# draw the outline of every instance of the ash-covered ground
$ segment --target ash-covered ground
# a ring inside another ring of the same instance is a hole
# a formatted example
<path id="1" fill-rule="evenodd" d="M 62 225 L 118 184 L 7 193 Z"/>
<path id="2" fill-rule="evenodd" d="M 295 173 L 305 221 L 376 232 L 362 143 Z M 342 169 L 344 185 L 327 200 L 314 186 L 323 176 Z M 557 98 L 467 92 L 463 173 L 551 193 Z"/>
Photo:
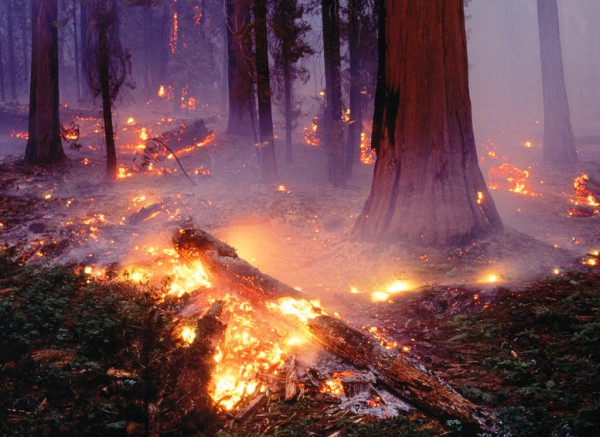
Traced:
<path id="1" fill-rule="evenodd" d="M 441 250 L 357 241 L 351 231 L 370 189 L 373 165 L 357 164 L 346 189 L 333 188 L 326 179 L 326 150 L 306 144 L 299 131 L 295 138 L 293 165 L 284 163 L 282 139 L 277 140 L 280 181 L 276 184 L 262 184 L 253 140 L 223 134 L 225 120 L 214 113 L 175 118 L 162 113 L 157 105 L 139 105 L 117 109 L 119 179 L 115 182 L 105 181 L 102 121 L 97 112 L 62 108 L 62 124 L 79 126 L 81 148 L 75 151 L 64 145 L 69 160 L 64 167 L 49 169 L 27 167 L 19 162 L 25 152 L 26 111 L 5 107 L 0 126 L 2 211 L 0 241 L 15 247 L 31 262 L 75 262 L 91 266 L 97 273 L 107 266 L 152 266 L 171 245 L 171 237 L 181 224 L 192 222 L 234 246 L 239 255 L 271 275 L 321 300 L 325 307 L 364 324 L 398 294 L 433 286 L 489 288 L 527 282 L 537 276 L 556 275 L 571 267 L 585 268 L 586 255 L 600 247 L 599 216 L 572 217 L 567 213 L 575 198 L 573 180 L 582 173 L 594 171 L 600 155 L 599 145 L 580 145 L 580 163 L 573 169 L 553 169 L 539 164 L 541 155 L 539 129 L 532 129 L 532 138 L 518 138 L 503 131 L 478 139 L 481 166 L 508 233 L 463 249 Z M 186 179 L 176 159 L 159 144 L 145 139 L 161 135 L 189 175 Z M 310 129 L 309 117 L 303 123 Z"/>

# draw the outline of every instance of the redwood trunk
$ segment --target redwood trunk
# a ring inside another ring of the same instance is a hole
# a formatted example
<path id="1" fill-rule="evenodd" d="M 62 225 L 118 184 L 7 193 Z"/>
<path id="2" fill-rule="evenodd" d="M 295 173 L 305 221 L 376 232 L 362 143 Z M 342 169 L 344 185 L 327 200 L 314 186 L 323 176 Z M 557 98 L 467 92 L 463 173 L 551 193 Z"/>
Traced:
<path id="1" fill-rule="evenodd" d="M 358 331 L 338 319 L 315 312 L 315 318 L 311 319 L 305 324 L 294 317 L 276 321 L 290 323 L 306 335 L 319 341 L 326 349 L 351 363 L 359 369 L 368 369 L 398 396 L 410 402 L 436 417 L 460 419 L 468 427 L 491 431 L 493 427 L 493 417 L 457 393 L 441 380 L 424 369 L 422 365 L 412 362 L 397 351 L 389 351 L 380 346 L 378 341 L 365 334 Z M 213 286 L 226 290 L 232 290 L 255 305 L 263 307 L 269 302 L 275 302 L 280 298 L 291 297 L 301 300 L 308 300 L 306 295 L 283 283 L 263 273 L 239 257 L 233 248 L 200 229 L 182 229 L 173 238 L 174 245 L 179 254 L 186 260 L 200 259 L 209 274 Z"/>
<path id="2" fill-rule="evenodd" d="M 256 139 L 255 124 L 256 114 L 251 66 L 252 52 L 250 33 L 250 23 L 249 19 L 251 0 L 227 0 L 228 48 L 228 77 L 229 99 L 229 110 L 227 132 L 236 135 L 252 136 Z"/>
<path id="3" fill-rule="evenodd" d="M 60 138 L 59 103 L 58 62 L 58 39 L 56 23 L 57 19 L 57 0 L 33 0 L 32 5 L 32 55 L 30 89 L 29 126 L 28 130 L 29 134 L 25 155 L 26 161 L 31 164 L 50 164 L 64 160 L 64 153 Z"/>
<path id="4" fill-rule="evenodd" d="M 266 0 L 253 0 L 253 9 L 255 21 L 255 52 L 257 79 L 257 86 L 260 142 L 258 148 L 263 180 L 266 182 L 273 182 L 278 179 L 273 130 L 270 78 L 269 71 L 267 33 Z"/>
<path id="5" fill-rule="evenodd" d="M 560 39 L 558 9 L 556 0 L 537 0 L 541 58 L 542 84 L 544 112 L 543 159 L 545 163 L 556 166 L 567 165 L 577 162 L 577 155 L 572 127 L 564 77 L 561 44 Z"/>
<path id="6" fill-rule="evenodd" d="M 117 164 L 116 157 L 116 150 L 113 130 L 110 85 L 109 58 L 107 34 L 107 30 L 105 26 L 105 20 L 98 20 L 98 59 L 99 79 L 101 87 L 101 91 L 105 136 L 107 159 L 106 175 L 108 179 L 116 179 L 116 168 Z"/>
<path id="7" fill-rule="evenodd" d="M 5 92 L 4 69 L 3 54 L 2 39 L 1 37 L 0 40 L 0 97 L 3 101 L 6 99 Z"/>
<path id="8" fill-rule="evenodd" d="M 328 174 L 330 182 L 336 187 L 342 187 L 346 185 L 345 162 L 345 150 L 343 140 L 343 128 L 341 123 L 342 109 L 340 42 L 339 0 L 322 0 L 323 47 L 326 89 L 325 121 L 320 125 L 325 127 L 325 145 L 327 149 L 328 163 Z"/>
<path id="9" fill-rule="evenodd" d="M 282 67 L 283 71 L 284 89 L 285 122 L 285 154 L 287 163 L 291 164 L 293 161 L 292 122 L 293 124 L 292 115 L 292 92 L 291 63 L 289 57 L 289 52 L 290 48 L 288 43 L 286 40 L 283 44 L 282 52 L 283 56 L 283 63 Z"/>
<path id="10" fill-rule="evenodd" d="M 378 152 L 371 192 L 354 231 L 363 238 L 408 242 L 414 244 L 444 246 L 465 244 L 502 230 L 502 224 L 479 168 L 472 124 L 468 79 L 466 40 L 462 0 L 440 0 L 421 2 L 406 0 L 384 0 L 380 27 L 380 61 L 373 127 L 373 145 Z"/>

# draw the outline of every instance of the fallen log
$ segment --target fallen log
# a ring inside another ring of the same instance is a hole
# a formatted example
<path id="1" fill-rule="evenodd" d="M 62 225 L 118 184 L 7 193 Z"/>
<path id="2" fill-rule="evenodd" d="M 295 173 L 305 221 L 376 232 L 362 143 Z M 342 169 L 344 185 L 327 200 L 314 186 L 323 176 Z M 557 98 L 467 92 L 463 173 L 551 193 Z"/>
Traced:
<path id="1" fill-rule="evenodd" d="M 368 369 L 395 394 L 435 417 L 443 419 L 459 419 L 466 429 L 476 432 L 476 430 L 493 431 L 495 421 L 492 415 L 483 408 L 475 405 L 452 389 L 449 385 L 425 369 L 423 365 L 412 361 L 397 351 L 389 351 L 382 347 L 377 340 L 349 326 L 341 320 L 315 312 L 312 318 L 305 322 L 297 320 L 291 323 L 308 336 L 316 340 L 331 352 L 349 362 L 359 369 Z M 265 306 L 282 298 L 290 297 L 308 301 L 307 295 L 261 272 L 255 267 L 238 257 L 235 249 L 201 229 L 180 229 L 173 238 L 175 248 L 184 259 L 191 260 L 200 259 L 208 271 L 211 282 L 217 287 L 224 287 L 235 292 L 255 305 Z"/>

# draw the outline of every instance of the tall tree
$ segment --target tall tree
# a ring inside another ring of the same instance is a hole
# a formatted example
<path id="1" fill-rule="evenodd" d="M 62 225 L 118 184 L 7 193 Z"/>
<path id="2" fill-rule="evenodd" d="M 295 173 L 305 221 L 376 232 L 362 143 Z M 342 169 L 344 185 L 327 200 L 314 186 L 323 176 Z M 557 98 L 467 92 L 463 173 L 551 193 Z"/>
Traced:
<path id="1" fill-rule="evenodd" d="M 256 114 L 253 79 L 252 62 L 252 44 L 250 28 L 250 20 L 251 0 L 227 0 L 228 52 L 228 72 L 229 110 L 227 132 L 235 135 L 256 136 L 255 126 Z"/>
<path id="2" fill-rule="evenodd" d="M 352 169 L 356 157 L 360 152 L 360 138 L 362 130 L 362 124 L 363 116 L 362 111 L 361 94 L 360 53 L 359 46 L 362 33 L 362 27 L 360 21 L 361 10 L 365 3 L 359 0 L 348 0 L 348 19 L 349 23 L 348 42 L 350 84 L 349 94 L 350 124 L 348 128 L 348 133 L 345 162 L 345 170 L 348 177 L 352 176 Z"/>
<path id="3" fill-rule="evenodd" d="M 538 0 L 537 4 L 541 57 L 542 84 L 544 112 L 543 159 L 545 163 L 556 166 L 574 164 L 577 160 L 577 154 L 570 116 L 569 106 L 564 77 L 561 45 L 560 38 L 558 9 L 556 0 Z"/>
<path id="4" fill-rule="evenodd" d="M 324 132 L 324 140 L 328 156 L 328 173 L 330 182 L 336 187 L 342 187 L 346 184 L 345 161 L 345 148 L 343 143 L 342 108 L 341 73 L 340 38 L 339 0 L 322 0 L 323 48 L 325 69 L 326 95 L 325 119 L 321 125 L 325 127 Z"/>
<path id="5" fill-rule="evenodd" d="M 58 12 L 57 0 L 32 0 L 32 58 L 31 67 L 28 140 L 25 155 L 26 161 L 31 164 L 50 164 L 64 160 L 64 153 L 60 138 L 58 64 L 58 33 L 56 24 Z"/>
<path id="6" fill-rule="evenodd" d="M 103 113 L 105 137 L 107 156 L 107 169 L 106 174 L 108 179 L 116 179 L 116 170 L 117 166 L 116 151 L 112 118 L 112 107 L 126 78 L 130 71 L 130 65 L 129 54 L 122 49 L 119 33 L 117 0 L 90 0 L 87 22 L 85 61 L 85 68 L 89 87 L 95 97 L 101 96 Z"/>
<path id="7" fill-rule="evenodd" d="M 8 72 L 10 81 L 11 97 L 12 101 L 17 99 L 17 92 L 16 85 L 17 81 L 16 76 L 16 71 L 17 69 L 15 57 L 13 21 L 13 0 L 7 0 L 7 10 L 6 14 L 7 18 L 7 31 L 8 53 Z"/>
<path id="8" fill-rule="evenodd" d="M 5 91 L 4 68 L 3 53 L 2 39 L 2 35 L 0 33 L 0 97 L 2 100 L 6 100 Z"/>
<path id="9" fill-rule="evenodd" d="M 273 182 L 278 178 L 273 132 L 270 77 L 269 73 L 267 25 L 266 0 L 253 0 L 253 10 L 255 21 L 254 27 L 256 68 L 260 143 L 258 149 L 263 179 L 266 182 Z"/>
<path id="10" fill-rule="evenodd" d="M 409 0 L 384 0 L 380 14 L 380 60 L 373 126 L 373 142 L 377 155 L 371 193 L 357 222 L 355 232 L 365 238 L 404 241 L 416 244 L 442 246 L 463 244 L 502 230 L 502 224 L 479 168 L 474 137 L 468 83 L 467 53 L 463 5 L 463 0 L 431 0 L 424 2 Z"/>
<path id="11" fill-rule="evenodd" d="M 302 19 L 304 12 L 304 7 L 295 0 L 274 0 L 271 26 L 273 37 L 273 43 L 269 46 L 274 60 L 275 94 L 283 106 L 285 121 L 285 152 L 286 162 L 291 163 L 293 159 L 292 134 L 296 116 L 294 109 L 293 85 L 295 80 L 300 79 L 304 81 L 308 80 L 308 71 L 297 64 L 306 55 L 314 54 L 314 51 L 306 41 L 305 37 L 310 27 L 308 23 Z"/>

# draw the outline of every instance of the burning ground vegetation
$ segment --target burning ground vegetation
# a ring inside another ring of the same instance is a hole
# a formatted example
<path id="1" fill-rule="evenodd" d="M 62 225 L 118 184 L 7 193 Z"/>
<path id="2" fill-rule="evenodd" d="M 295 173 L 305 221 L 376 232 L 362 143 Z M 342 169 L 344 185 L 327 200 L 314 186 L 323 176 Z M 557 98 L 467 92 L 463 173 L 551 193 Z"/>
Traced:
<path id="1" fill-rule="evenodd" d="M 486 432 L 501 435 L 588 435 L 598 433 L 598 272 L 598 248 L 595 146 L 581 146 L 582 164 L 572 172 L 557 172 L 534 165 L 540 147 L 528 141 L 497 144 L 490 140 L 481 144 L 481 167 L 507 226 L 519 230 L 462 249 L 434 250 L 356 242 L 350 231 L 368 193 L 372 165 L 362 163 L 348 189 L 329 188 L 322 169 L 323 151 L 319 145 L 297 143 L 298 163 L 282 170 L 282 181 L 270 187 L 259 182 L 255 150 L 248 142 L 219 133 L 219 119 L 187 120 L 140 113 L 124 116 L 119 129 L 119 180 L 109 185 L 102 178 L 101 122 L 95 114 L 70 114 L 80 133 L 65 168 L 46 169 L 25 166 L 4 155 L 0 179 L 2 255 L 0 298 L 3 325 L 1 425 L 3 434 L 186 435 L 428 435 L 477 433 L 472 424 L 427 407 L 436 399 L 419 400 L 398 390 L 373 360 L 344 358 L 314 337 L 315 320 L 330 321 L 332 327 L 348 326 L 357 341 L 363 341 L 383 356 L 436 374 L 470 405 L 480 406 L 493 424 Z M 228 243 L 251 267 L 286 283 L 286 299 L 262 294 L 265 282 L 240 285 L 171 242 L 180 229 L 201 226 Z M 3 144 L 24 148 L 22 129 L 16 124 L 1 137 Z"/>

